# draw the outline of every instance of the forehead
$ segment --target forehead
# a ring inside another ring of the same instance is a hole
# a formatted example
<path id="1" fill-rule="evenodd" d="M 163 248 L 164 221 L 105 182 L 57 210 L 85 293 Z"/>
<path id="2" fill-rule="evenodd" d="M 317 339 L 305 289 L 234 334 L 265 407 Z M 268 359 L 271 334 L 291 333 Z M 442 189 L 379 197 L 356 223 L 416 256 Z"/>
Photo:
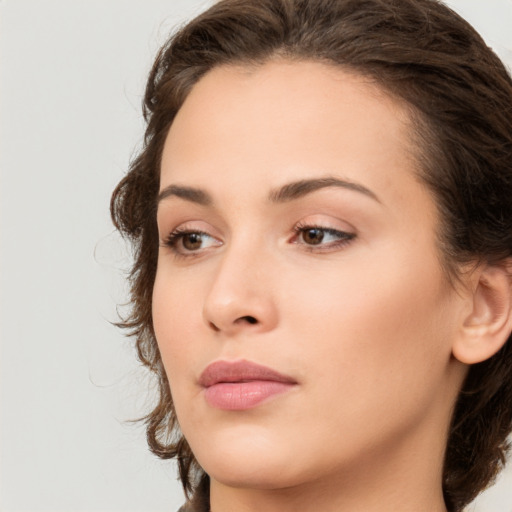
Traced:
<path id="1" fill-rule="evenodd" d="M 293 179 L 309 178 L 311 173 L 336 174 L 380 188 L 397 182 L 398 174 L 405 169 L 412 176 L 415 165 L 414 149 L 409 136 L 411 129 L 407 108 L 384 91 L 368 78 L 339 68 L 317 62 L 272 61 L 258 66 L 223 66 L 215 68 L 203 77 L 192 89 L 169 130 L 162 157 L 162 187 L 172 182 L 185 180 L 188 184 L 219 186 L 221 180 L 229 179 L 232 186 L 241 181 L 253 191 L 262 186 L 275 187 Z"/>

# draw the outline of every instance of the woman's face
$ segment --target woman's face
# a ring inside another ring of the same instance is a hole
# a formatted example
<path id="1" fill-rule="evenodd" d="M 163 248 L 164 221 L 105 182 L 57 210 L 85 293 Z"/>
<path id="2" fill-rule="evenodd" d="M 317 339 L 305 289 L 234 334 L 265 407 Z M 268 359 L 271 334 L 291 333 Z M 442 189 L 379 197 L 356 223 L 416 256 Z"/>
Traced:
<path id="1" fill-rule="evenodd" d="M 405 108 L 363 78 L 316 62 L 271 62 L 256 68 L 219 67 L 209 73 L 193 88 L 170 129 L 163 152 L 158 223 L 160 245 L 153 299 L 154 326 L 181 428 L 199 462 L 213 480 L 228 485 L 267 488 L 288 487 L 333 475 L 370 473 L 390 464 L 439 464 L 444 448 L 450 411 L 463 375 L 450 353 L 461 315 L 461 298 L 448 283 L 442 270 L 436 240 L 437 212 L 431 195 L 415 176 L 414 149 L 410 141 L 411 128 Z"/>

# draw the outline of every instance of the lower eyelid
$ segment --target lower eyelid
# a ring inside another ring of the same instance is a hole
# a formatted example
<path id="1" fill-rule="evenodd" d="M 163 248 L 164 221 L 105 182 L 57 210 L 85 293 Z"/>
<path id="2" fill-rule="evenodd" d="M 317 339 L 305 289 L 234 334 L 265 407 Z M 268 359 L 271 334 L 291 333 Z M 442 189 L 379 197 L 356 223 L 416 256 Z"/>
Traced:
<path id="1" fill-rule="evenodd" d="M 334 252 L 343 250 L 345 247 L 350 245 L 354 242 L 355 236 L 350 236 L 352 237 L 343 238 L 324 244 L 313 245 L 304 243 L 296 243 L 301 246 L 301 250 L 305 251 L 309 253 L 317 254 Z"/>

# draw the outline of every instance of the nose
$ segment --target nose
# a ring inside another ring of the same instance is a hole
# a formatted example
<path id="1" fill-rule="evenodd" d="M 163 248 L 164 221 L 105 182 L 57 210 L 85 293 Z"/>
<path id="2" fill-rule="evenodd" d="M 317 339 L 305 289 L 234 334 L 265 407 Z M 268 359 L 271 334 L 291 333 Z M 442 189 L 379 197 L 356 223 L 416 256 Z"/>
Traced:
<path id="1" fill-rule="evenodd" d="M 203 318 L 207 325 L 214 331 L 230 336 L 245 332 L 256 333 L 264 332 L 274 329 L 278 322 L 278 312 L 274 290 L 272 263 L 269 258 L 261 254 L 248 254 L 248 250 L 233 248 L 227 250 L 224 256 L 219 260 L 211 286 L 205 298 L 203 309 Z"/>

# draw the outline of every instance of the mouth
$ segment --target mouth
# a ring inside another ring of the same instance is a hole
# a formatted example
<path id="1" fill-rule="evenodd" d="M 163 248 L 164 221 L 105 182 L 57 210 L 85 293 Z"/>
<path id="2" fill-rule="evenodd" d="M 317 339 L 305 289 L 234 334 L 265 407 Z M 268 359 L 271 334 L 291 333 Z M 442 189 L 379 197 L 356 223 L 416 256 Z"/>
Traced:
<path id="1" fill-rule="evenodd" d="M 200 376 L 199 383 L 204 389 L 204 395 L 207 403 L 215 408 L 232 411 L 250 409 L 266 401 L 291 389 L 297 385 L 297 381 L 270 368 L 248 361 L 243 360 L 234 362 L 224 361 L 218 361 L 209 365 Z"/>

